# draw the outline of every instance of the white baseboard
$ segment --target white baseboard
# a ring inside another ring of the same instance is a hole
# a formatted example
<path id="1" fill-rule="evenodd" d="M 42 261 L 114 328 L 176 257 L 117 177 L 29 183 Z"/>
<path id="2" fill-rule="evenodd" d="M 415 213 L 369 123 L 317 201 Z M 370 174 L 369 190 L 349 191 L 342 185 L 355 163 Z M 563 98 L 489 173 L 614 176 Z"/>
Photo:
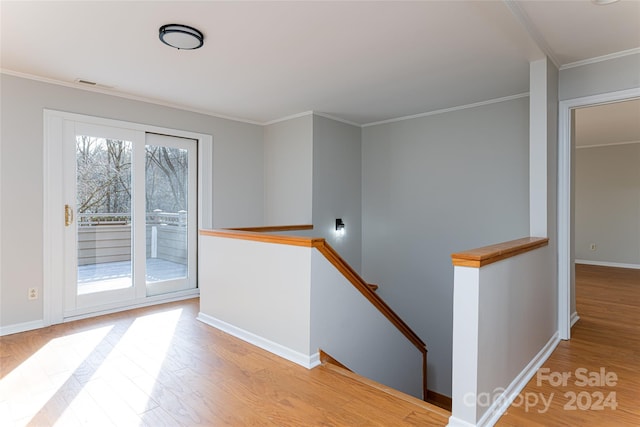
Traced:
<path id="1" fill-rule="evenodd" d="M 580 318 L 577 312 L 573 312 L 570 319 L 570 327 L 573 327 L 577 322 Z"/>
<path id="2" fill-rule="evenodd" d="M 614 262 L 600 261 L 582 260 L 576 259 L 575 262 L 577 264 L 582 264 L 600 266 L 620 268 L 635 269 L 640 269 L 640 264 L 618 263 Z"/>
<path id="3" fill-rule="evenodd" d="M 494 425 L 500 418 L 534 375 L 543 364 L 549 357 L 560 341 L 559 333 L 555 332 L 554 334 L 545 345 L 504 391 L 494 401 L 494 402 L 480 419 L 476 425 L 480 427 L 489 427 Z"/>
<path id="4" fill-rule="evenodd" d="M 459 419 L 453 416 L 451 416 L 448 422 L 447 427 L 475 427 L 474 425 L 465 421 Z"/>
<path id="5" fill-rule="evenodd" d="M 72 312 L 69 316 L 65 316 L 62 322 L 64 323 L 118 312 L 167 303 L 199 297 L 199 289 L 184 292 L 161 295 L 146 298 L 130 305 L 117 307 L 107 309 L 103 309 L 86 313 L 84 312 L 77 314 Z M 4 326 L 0 326 L 0 336 L 8 335 L 43 328 L 51 325 L 42 320 L 38 320 L 17 324 Z"/>
<path id="6" fill-rule="evenodd" d="M 311 355 L 304 354 L 262 337 L 201 312 L 197 316 L 198 320 L 204 323 L 229 334 L 237 338 L 254 345 L 308 369 L 310 369 L 320 364 L 320 357 L 318 352 Z"/>
<path id="7" fill-rule="evenodd" d="M 43 320 L 36 320 L 38 321 L 33 321 L 16 324 L 4 326 L 0 326 L 0 336 L 3 336 L 33 330 L 42 328 L 46 326 Z"/>
<path id="8" fill-rule="evenodd" d="M 68 311 L 64 313 L 63 323 L 115 313 L 134 309 L 180 301 L 182 300 L 196 298 L 199 296 L 199 288 L 182 291 L 157 295 L 143 298 L 131 301 L 131 303 L 124 306 L 117 304 L 107 305 L 107 306 L 87 308 L 78 310 Z"/>

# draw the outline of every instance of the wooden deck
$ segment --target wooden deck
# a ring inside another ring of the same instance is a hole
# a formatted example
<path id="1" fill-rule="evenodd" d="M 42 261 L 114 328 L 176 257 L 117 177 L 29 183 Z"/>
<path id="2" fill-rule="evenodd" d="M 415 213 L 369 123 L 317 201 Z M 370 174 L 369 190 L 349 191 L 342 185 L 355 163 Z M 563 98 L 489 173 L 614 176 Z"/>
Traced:
<path id="1" fill-rule="evenodd" d="M 0 426 L 222 426 L 321 426 L 445 426 L 451 413 L 406 395 L 388 393 L 372 384 L 359 381 L 357 377 L 329 365 L 308 370 L 237 339 L 195 320 L 199 307 L 198 299 L 194 299 L 72 322 L 0 338 Z"/>
<path id="2" fill-rule="evenodd" d="M 78 265 L 78 282 L 79 294 L 126 288 L 131 286 L 131 271 L 132 273 L 131 261 L 119 261 L 94 264 Z M 146 279 L 147 283 L 151 283 L 185 277 L 187 274 L 187 265 L 163 259 L 157 258 L 149 258 L 146 262 Z"/>

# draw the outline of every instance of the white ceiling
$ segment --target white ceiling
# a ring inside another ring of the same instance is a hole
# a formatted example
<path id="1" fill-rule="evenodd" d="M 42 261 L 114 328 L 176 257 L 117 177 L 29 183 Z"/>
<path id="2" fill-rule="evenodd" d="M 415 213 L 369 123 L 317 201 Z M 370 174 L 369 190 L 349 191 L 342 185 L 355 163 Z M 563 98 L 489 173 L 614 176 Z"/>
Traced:
<path id="1" fill-rule="evenodd" d="M 640 47 L 640 1 L 626 0 L 607 6 L 597 6 L 589 1 L 443 1 L 403 2 L 399 1 L 355 2 L 139 1 L 53 1 L 1 1 L 1 67 L 4 72 L 39 77 L 72 84 L 78 78 L 111 87 L 107 92 L 129 95 L 202 112 L 262 123 L 313 109 L 359 125 L 520 94 L 528 91 L 529 61 L 543 57 L 543 50 L 560 65 Z M 195 26 L 205 34 L 205 47 L 195 51 L 177 51 L 158 41 L 158 27 L 169 22 Z"/>

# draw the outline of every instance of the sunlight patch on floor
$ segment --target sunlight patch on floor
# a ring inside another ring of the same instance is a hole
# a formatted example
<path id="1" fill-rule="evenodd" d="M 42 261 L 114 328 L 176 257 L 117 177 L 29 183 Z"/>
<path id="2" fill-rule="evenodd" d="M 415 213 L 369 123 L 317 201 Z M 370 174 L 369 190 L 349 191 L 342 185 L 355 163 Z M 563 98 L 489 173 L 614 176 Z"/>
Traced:
<path id="1" fill-rule="evenodd" d="M 167 357 L 171 349 L 171 342 L 184 309 L 180 308 L 141 316 L 129 321 L 122 321 L 53 339 L 33 354 L 0 381 L 0 425 L 17 426 L 35 425 L 60 426 L 136 426 L 141 424 L 144 413 L 159 406 L 151 397 L 156 388 L 159 375 L 165 363 L 171 363 Z"/>
<path id="2" fill-rule="evenodd" d="M 51 340 L 0 381 L 0 404 L 3 412 L 8 412 L 8 418 L 15 422 L 19 420 L 29 420 L 39 413 L 72 376 L 79 367 L 111 330 L 114 326 L 106 326 L 80 332 Z"/>

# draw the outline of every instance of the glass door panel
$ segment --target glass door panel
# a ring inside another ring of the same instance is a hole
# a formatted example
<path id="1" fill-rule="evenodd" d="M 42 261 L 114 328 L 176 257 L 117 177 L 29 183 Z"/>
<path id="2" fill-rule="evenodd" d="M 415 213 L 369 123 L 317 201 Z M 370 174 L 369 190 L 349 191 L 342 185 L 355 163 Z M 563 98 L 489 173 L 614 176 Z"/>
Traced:
<path id="1" fill-rule="evenodd" d="M 195 287 L 195 244 L 197 236 L 196 221 L 196 193 L 195 189 L 196 171 L 196 142 L 193 140 L 163 135 L 147 134 L 145 152 L 146 268 L 146 276 L 147 296 L 187 289 Z"/>
<path id="2" fill-rule="evenodd" d="M 87 135 L 76 135 L 76 220 L 77 252 L 77 294 L 81 295 L 129 288 L 133 287 L 132 245 L 132 141 Z"/>
<path id="3" fill-rule="evenodd" d="M 187 249 L 188 207 L 187 203 L 188 189 L 188 154 L 186 149 L 158 146 L 146 145 L 146 218 L 147 242 L 146 277 L 147 283 L 178 279 L 187 277 L 188 253 Z"/>

